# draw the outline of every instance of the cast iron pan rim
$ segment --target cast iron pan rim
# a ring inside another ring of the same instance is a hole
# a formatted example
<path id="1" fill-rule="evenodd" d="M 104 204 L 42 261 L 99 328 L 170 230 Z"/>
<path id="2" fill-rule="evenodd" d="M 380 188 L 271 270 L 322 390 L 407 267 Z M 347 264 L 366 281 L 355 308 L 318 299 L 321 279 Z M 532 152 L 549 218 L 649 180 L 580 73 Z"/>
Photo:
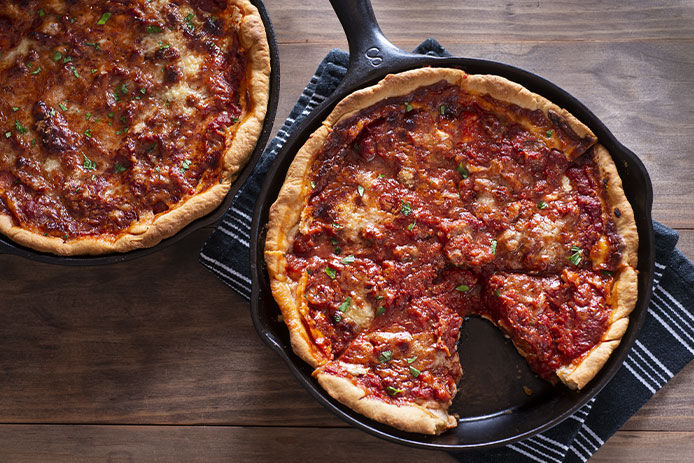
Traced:
<path id="1" fill-rule="evenodd" d="M 270 54 L 271 72 L 269 86 L 269 95 L 266 113 L 262 128 L 253 151 L 247 162 L 231 186 L 223 202 L 213 211 L 191 222 L 174 235 L 161 241 L 152 247 L 137 249 L 123 253 L 116 253 L 92 256 L 61 256 L 34 250 L 16 243 L 4 235 L 0 235 L 0 254 L 6 254 L 17 255 L 31 260 L 58 265 L 77 266 L 88 266 L 105 265 L 128 261 L 148 255 L 161 250 L 178 242 L 193 232 L 217 222 L 231 206 L 234 198 L 253 170 L 263 151 L 268 140 L 274 123 L 279 97 L 280 83 L 279 54 L 274 30 L 265 6 L 262 0 L 249 0 L 258 10 L 265 28 Z"/>
<path id="2" fill-rule="evenodd" d="M 346 76 L 336 91 L 320 105 L 294 130 L 270 168 L 257 201 L 253 219 L 251 238 L 251 270 L 252 276 L 251 313 L 254 325 L 264 342 L 280 355 L 300 382 L 314 398 L 340 418 L 378 437 L 394 442 L 420 448 L 453 451 L 489 448 L 514 442 L 543 431 L 566 419 L 596 395 L 616 374 L 643 324 L 650 298 L 655 255 L 654 234 L 651 220 L 652 188 L 648 174 L 639 158 L 620 143 L 595 115 L 571 95 L 545 79 L 519 68 L 488 60 L 464 58 L 442 58 L 412 55 L 395 48 L 387 49 L 389 43 L 383 36 L 379 45 L 392 55 L 397 55 L 398 62 L 364 72 L 364 64 L 356 54 L 366 49 L 348 23 L 350 18 L 345 19 L 345 2 L 331 0 L 347 34 L 350 47 L 350 65 Z M 268 210 L 275 198 L 291 159 L 303 142 L 327 116 L 337 102 L 355 90 L 375 83 L 387 74 L 423 66 L 453 66 L 474 73 L 490 73 L 504 76 L 549 99 L 573 114 L 589 126 L 614 157 L 617 151 L 641 182 L 643 202 L 632 201 L 639 227 L 639 297 L 628 328 L 619 346 L 595 378 L 580 392 L 581 396 L 566 410 L 538 426 L 505 438 L 483 442 L 450 444 L 424 441 L 429 437 L 399 431 L 371 420 L 349 409 L 327 395 L 312 377 L 301 371 L 307 367 L 291 350 L 275 337 L 268 320 L 261 318 L 260 298 L 274 305 L 272 295 L 267 293 L 267 276 L 264 265 L 263 249 Z M 370 40 L 379 40 L 380 32 L 374 18 L 374 23 L 367 26 L 372 28 Z M 355 0 L 356 8 L 370 7 L 367 0 Z M 369 13 L 373 16 L 372 10 L 358 16 L 369 22 Z"/>

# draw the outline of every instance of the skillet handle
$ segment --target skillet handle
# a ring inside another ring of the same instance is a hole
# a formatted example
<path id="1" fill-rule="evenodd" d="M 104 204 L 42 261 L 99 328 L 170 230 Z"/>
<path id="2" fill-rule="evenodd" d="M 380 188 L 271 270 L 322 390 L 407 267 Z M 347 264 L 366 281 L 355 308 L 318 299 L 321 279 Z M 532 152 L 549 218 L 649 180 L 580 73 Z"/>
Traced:
<path id="1" fill-rule="evenodd" d="M 329 0 L 341 23 L 348 40 L 349 50 L 349 63 L 347 75 L 341 84 L 340 88 L 346 87 L 361 81 L 369 75 L 373 75 L 374 71 L 388 63 L 388 67 L 399 62 L 411 61 L 417 55 L 403 51 L 390 42 L 383 34 L 376 20 L 370 0 Z"/>

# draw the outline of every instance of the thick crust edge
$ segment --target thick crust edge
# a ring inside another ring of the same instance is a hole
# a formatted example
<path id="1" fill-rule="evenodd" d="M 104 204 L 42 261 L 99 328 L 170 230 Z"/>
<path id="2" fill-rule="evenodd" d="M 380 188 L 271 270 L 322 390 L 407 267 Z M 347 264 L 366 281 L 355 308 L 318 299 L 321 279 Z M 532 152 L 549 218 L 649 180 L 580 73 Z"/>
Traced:
<path id="1" fill-rule="evenodd" d="M 247 0 L 236 0 L 236 4 L 244 10 L 245 14 L 239 31 L 241 43 L 248 51 L 250 66 L 248 80 L 251 84 L 249 90 L 254 100 L 254 108 L 244 117 L 235 133 L 231 129 L 226 136 L 233 141 L 223 155 L 224 165 L 221 174 L 221 182 L 185 200 L 172 209 L 155 217 L 148 223 L 149 218 L 132 224 L 130 228 L 114 239 L 101 236 L 88 236 L 67 240 L 60 238 L 46 236 L 14 225 L 10 216 L 0 214 L 0 232 L 19 244 L 39 251 L 62 255 L 94 255 L 126 252 L 136 249 L 150 247 L 175 234 L 189 223 L 213 211 L 224 199 L 239 171 L 246 163 L 254 148 L 261 132 L 269 98 L 270 64 L 270 54 L 265 29 L 258 10 Z"/>
<path id="2" fill-rule="evenodd" d="M 320 384 L 330 395 L 343 404 L 369 418 L 404 431 L 433 435 L 438 434 L 457 425 L 456 417 L 450 415 L 444 410 L 437 407 L 437 403 L 433 402 L 427 407 L 411 403 L 393 404 L 379 399 L 366 396 L 365 391 L 345 378 L 324 373 L 319 370 L 314 374 Z"/>

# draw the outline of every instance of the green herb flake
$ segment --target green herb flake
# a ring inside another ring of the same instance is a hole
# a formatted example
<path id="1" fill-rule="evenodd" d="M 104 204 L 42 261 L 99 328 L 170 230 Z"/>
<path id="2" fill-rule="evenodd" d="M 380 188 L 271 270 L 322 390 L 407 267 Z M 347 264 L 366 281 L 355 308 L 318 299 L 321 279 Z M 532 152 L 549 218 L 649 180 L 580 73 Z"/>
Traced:
<path id="1" fill-rule="evenodd" d="M 342 318 L 341 314 L 336 314 L 333 318 L 336 323 L 339 323 L 342 319 Z"/>
<path id="2" fill-rule="evenodd" d="M 337 271 L 334 269 L 330 267 L 325 267 L 325 272 L 331 279 L 335 279 L 337 275 Z"/>
<path id="3" fill-rule="evenodd" d="M 358 194 L 361 196 L 363 196 L 365 190 L 363 186 L 359 185 L 357 187 Z"/>
<path id="4" fill-rule="evenodd" d="M 457 167 L 458 172 L 459 172 L 464 179 L 468 178 L 469 177 L 469 173 L 468 171 L 461 161 Z"/>
<path id="5" fill-rule="evenodd" d="M 571 248 L 571 252 L 573 252 L 573 253 L 568 259 L 572 264 L 577 265 L 581 262 L 583 250 L 579 247 L 575 245 L 574 244 Z"/>
<path id="6" fill-rule="evenodd" d="M 111 18 L 112 14 L 113 13 L 108 12 L 104 12 L 106 13 L 103 13 L 99 20 L 97 21 L 97 25 L 105 25 L 107 21 Z"/>
<path id="7" fill-rule="evenodd" d="M 384 311 L 386 310 L 385 307 L 381 306 L 380 306 L 377 308 L 376 315 L 381 315 L 386 312 Z"/>
<path id="8" fill-rule="evenodd" d="M 542 210 L 548 207 L 547 203 L 543 201 L 539 201 L 537 204 L 537 208 L 540 210 Z"/>
<path id="9" fill-rule="evenodd" d="M 497 297 L 501 296 L 500 295 L 500 293 L 498 289 L 497 288 L 494 292 Z"/>
<path id="10" fill-rule="evenodd" d="M 375 299 L 380 301 L 380 300 L 384 299 L 384 296 L 383 295 L 379 295 L 378 297 L 377 295 Z"/>
<path id="11" fill-rule="evenodd" d="M 331 238 L 330 240 L 333 246 L 334 244 L 334 246 L 338 245 L 338 240 L 334 238 Z"/>
<path id="12" fill-rule="evenodd" d="M 88 111 L 85 115 L 85 118 L 88 122 L 90 119 L 92 114 L 89 112 Z"/>
<path id="13" fill-rule="evenodd" d="M 192 21 L 194 18 L 195 17 L 193 13 L 189 13 L 184 19 L 184 20 L 187 24 L 190 30 L 193 30 L 194 28 L 194 24 L 193 26 Z"/>
<path id="14" fill-rule="evenodd" d="M 550 138 L 552 135 L 552 130 L 547 130 L 545 135 L 546 135 L 547 138 Z"/>
<path id="15" fill-rule="evenodd" d="M 409 112 L 413 110 L 413 106 L 408 102 L 405 102 L 405 106 L 406 112 Z"/>
<path id="16" fill-rule="evenodd" d="M 38 12 L 39 17 L 44 17 L 45 15 L 45 13 L 43 9 L 39 9 Z"/>
<path id="17" fill-rule="evenodd" d="M 28 129 L 22 126 L 22 125 L 19 121 L 15 121 L 15 127 L 18 133 L 23 134 L 28 132 Z"/>
<path id="18" fill-rule="evenodd" d="M 162 31 L 162 29 L 160 27 L 156 26 L 147 26 L 146 28 L 146 32 L 151 34 L 154 33 L 161 33 Z"/>
<path id="19" fill-rule="evenodd" d="M 458 291 L 463 292 L 467 292 L 471 289 L 470 288 L 468 285 L 462 284 L 454 288 Z"/>
<path id="20" fill-rule="evenodd" d="M 334 251 L 335 256 L 336 255 L 340 255 L 342 250 L 341 249 L 340 247 L 336 247 Z"/>
<path id="21" fill-rule="evenodd" d="M 71 70 L 73 74 L 76 78 L 79 78 L 80 76 L 78 72 L 74 66 L 71 66 Z"/>
<path id="22" fill-rule="evenodd" d="M 411 366 L 409 366 L 409 370 L 411 375 L 416 378 L 421 374 L 421 371 Z"/>
<path id="23" fill-rule="evenodd" d="M 158 165 L 155 169 L 158 173 L 161 173 L 161 169 Z"/>
<path id="24" fill-rule="evenodd" d="M 15 112 L 16 112 L 20 109 L 17 107 L 12 107 L 12 111 Z"/>
<path id="25" fill-rule="evenodd" d="M 88 171 L 95 171 L 97 166 L 95 162 L 89 159 L 83 153 L 83 168 Z"/>
<path id="26" fill-rule="evenodd" d="M 417 359 L 419 357 L 415 356 L 413 357 L 412 357 L 408 359 L 407 360 L 408 364 L 410 364 L 414 363 Z"/>
<path id="27" fill-rule="evenodd" d="M 394 396 L 400 393 L 403 393 L 404 391 L 405 390 L 395 388 L 391 386 L 387 386 L 386 389 L 388 393 L 389 394 Z"/>
<path id="28" fill-rule="evenodd" d="M 93 68 L 91 70 L 91 74 L 94 74 L 98 72 L 98 70 Z"/>
<path id="29" fill-rule="evenodd" d="M 347 265 L 347 264 L 351 264 L 355 262 L 355 256 L 353 255 L 349 255 L 341 259 L 341 263 Z"/>
<path id="30" fill-rule="evenodd" d="M 54 63 L 55 62 L 59 61 L 62 57 L 62 53 L 58 51 L 55 51 L 52 59 L 53 59 Z"/>
<path id="31" fill-rule="evenodd" d="M 30 74 L 35 75 L 36 75 L 40 73 L 42 69 L 40 65 L 39 67 Z"/>
<path id="32" fill-rule="evenodd" d="M 117 162 L 115 162 L 113 167 L 114 173 L 118 174 L 119 173 L 124 172 L 126 169 L 126 167 Z"/>
<path id="33" fill-rule="evenodd" d="M 337 223 L 332 223 L 332 227 L 336 229 L 340 229 L 344 227 L 343 226 Z"/>
<path id="34" fill-rule="evenodd" d="M 181 162 L 181 170 L 185 172 L 186 171 L 188 170 L 192 162 L 192 161 L 191 161 L 187 159 Z"/>
<path id="35" fill-rule="evenodd" d="M 12 132 L 9 131 L 5 132 L 5 136 L 6 138 L 10 138 L 11 137 L 11 133 Z"/>
<path id="36" fill-rule="evenodd" d="M 347 311 L 351 305 L 352 300 L 351 297 L 347 296 L 343 302 L 338 306 L 338 310 L 343 313 Z"/>
<path id="37" fill-rule="evenodd" d="M 410 204 L 405 202 L 401 200 L 402 205 L 401 208 L 401 213 L 406 216 L 407 216 L 412 213 L 412 208 Z"/>
<path id="38" fill-rule="evenodd" d="M 387 351 L 384 351 L 378 356 L 379 360 L 381 363 L 385 363 L 391 360 L 392 358 L 392 352 L 389 350 L 385 350 Z"/>
<path id="39" fill-rule="evenodd" d="M 601 270 L 602 275 L 608 277 L 610 277 L 614 275 L 614 272 L 606 270 Z"/>
<path id="40" fill-rule="evenodd" d="M 380 178 L 385 178 L 385 175 L 383 174 L 378 174 L 377 178 L 382 179 Z"/>
<path id="41" fill-rule="evenodd" d="M 141 90 L 140 88 L 140 93 L 144 95 L 145 93 L 146 95 L 146 89 L 142 88 Z"/>
<path id="42" fill-rule="evenodd" d="M 492 254 L 496 254 L 497 242 L 497 240 L 492 240 L 491 245 L 491 250 Z"/>
<path id="43" fill-rule="evenodd" d="M 360 147 L 358 143 L 355 142 L 353 145 L 354 150 L 357 152 L 361 151 L 360 150 Z"/>
<path id="44" fill-rule="evenodd" d="M 101 51 L 101 48 L 99 43 L 95 42 L 89 43 L 90 42 L 85 42 L 84 45 L 89 46 L 95 48 L 95 50 L 100 51 Z"/>
<path id="45" fill-rule="evenodd" d="M 114 113 L 113 112 L 109 112 L 108 114 L 107 112 L 107 116 L 110 118 L 113 118 L 114 117 Z"/>
<path id="46" fill-rule="evenodd" d="M 414 221 L 407 226 L 409 227 L 407 227 L 409 231 L 412 231 L 414 227 L 416 224 L 416 219 L 414 219 Z"/>
<path id="47" fill-rule="evenodd" d="M 88 129 L 84 131 L 84 135 L 89 138 L 92 138 L 92 134 L 90 129 Z"/>
<path id="48" fill-rule="evenodd" d="M 311 180 L 310 185 L 312 189 L 316 187 L 316 185 L 314 181 L 312 181 Z"/>
<path id="49" fill-rule="evenodd" d="M 72 57 L 70 56 L 66 56 L 63 60 L 63 64 L 65 64 L 72 61 Z"/>
<path id="50" fill-rule="evenodd" d="M 68 110 L 67 106 L 63 103 L 62 102 L 57 105 L 59 106 L 61 110 L 66 111 Z"/>
<path id="51" fill-rule="evenodd" d="M 146 152 L 151 152 L 155 150 L 157 146 L 157 142 L 153 143 L 146 149 Z"/>
<path id="52" fill-rule="evenodd" d="M 445 114 L 446 110 L 445 106 L 443 105 L 441 105 L 439 109 L 440 110 L 440 114 L 443 115 Z"/>
<path id="53" fill-rule="evenodd" d="M 170 45 L 168 44 L 161 44 L 160 48 L 161 50 L 165 50 L 170 48 Z"/>

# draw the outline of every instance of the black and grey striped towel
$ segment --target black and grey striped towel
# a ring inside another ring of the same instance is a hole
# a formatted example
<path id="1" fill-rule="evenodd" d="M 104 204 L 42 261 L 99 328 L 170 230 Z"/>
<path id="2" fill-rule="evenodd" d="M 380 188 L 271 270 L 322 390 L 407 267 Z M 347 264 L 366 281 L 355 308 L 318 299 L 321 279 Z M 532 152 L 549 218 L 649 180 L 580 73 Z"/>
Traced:
<path id="1" fill-rule="evenodd" d="M 515 462 L 571 462 L 586 461 L 615 432 L 658 390 L 694 357 L 694 267 L 675 247 L 678 237 L 673 230 L 656 223 L 656 268 L 653 295 L 643 329 L 622 367 L 611 382 L 593 399 L 567 420 L 544 432 L 519 442 L 496 449 L 453 455 L 466 462 L 510 461 Z M 322 101 L 332 93 L 346 72 L 348 54 L 339 50 L 332 50 L 320 65 L 287 119 L 265 151 L 250 178 L 237 195 L 231 208 L 222 219 L 202 250 L 200 257 L 202 264 L 242 296 L 249 298 L 251 285 L 249 259 L 249 245 L 250 225 L 256 198 L 267 170 L 294 126 Z M 445 51 L 436 41 L 429 39 L 417 48 L 416 52 L 445 56 Z"/>

